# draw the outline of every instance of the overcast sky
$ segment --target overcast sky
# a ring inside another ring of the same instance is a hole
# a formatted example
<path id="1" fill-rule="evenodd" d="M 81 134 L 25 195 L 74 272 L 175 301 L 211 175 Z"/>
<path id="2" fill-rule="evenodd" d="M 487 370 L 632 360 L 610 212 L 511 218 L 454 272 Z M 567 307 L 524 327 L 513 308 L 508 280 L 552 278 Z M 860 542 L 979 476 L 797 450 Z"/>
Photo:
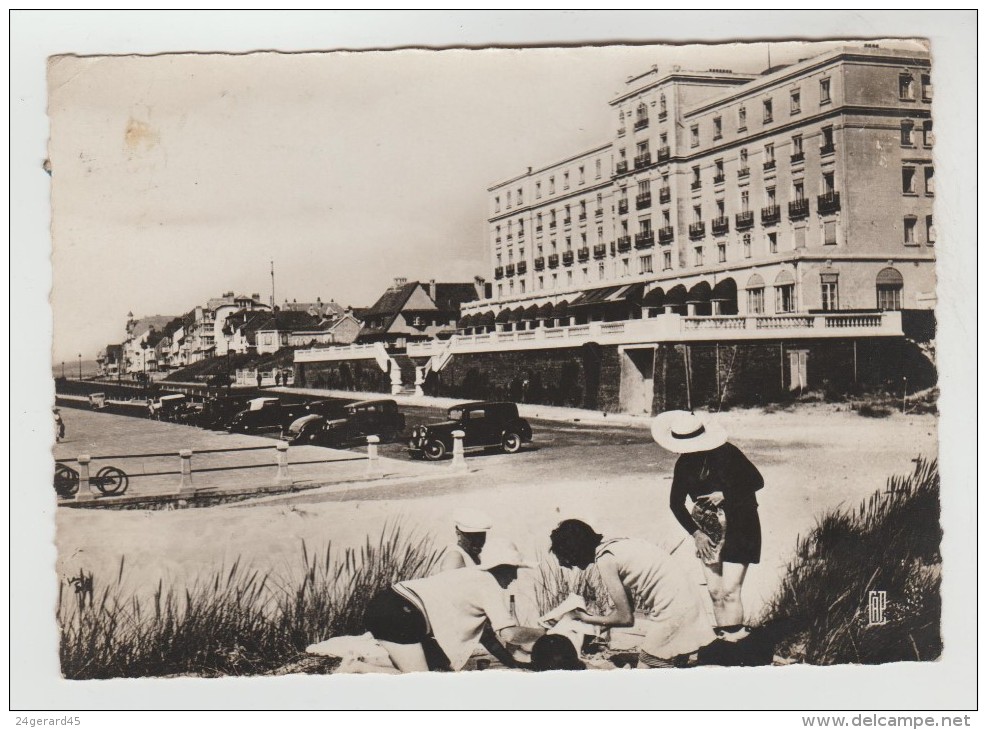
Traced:
<path id="1" fill-rule="evenodd" d="M 395 276 L 461 282 L 486 273 L 485 230 L 486 188 L 492 183 L 607 141 L 611 121 L 607 104 L 628 77 L 652 66 L 761 72 L 767 65 L 767 46 L 615 46 L 599 48 L 308 54 L 192 55 L 53 59 L 49 67 L 54 265 L 54 360 L 93 357 L 104 344 L 122 341 L 126 315 L 179 314 L 227 290 L 270 296 L 269 260 L 275 260 L 277 297 L 309 301 L 319 296 L 355 306 L 371 305 Z M 836 44 L 771 43 L 771 62 L 776 65 L 819 53 Z"/>

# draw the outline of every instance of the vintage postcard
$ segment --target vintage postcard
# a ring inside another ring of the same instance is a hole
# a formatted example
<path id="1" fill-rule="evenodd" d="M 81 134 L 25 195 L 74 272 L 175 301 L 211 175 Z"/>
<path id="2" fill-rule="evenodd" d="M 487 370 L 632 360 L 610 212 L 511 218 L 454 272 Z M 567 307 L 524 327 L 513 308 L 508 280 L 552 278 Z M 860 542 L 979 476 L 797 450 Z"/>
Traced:
<path id="1" fill-rule="evenodd" d="M 958 244 L 940 223 L 937 54 L 927 38 L 896 38 L 673 45 L 219 54 L 53 55 L 47 65 L 52 256 L 53 506 L 59 674 L 70 682 L 125 678 L 335 682 L 348 675 L 462 674 L 521 684 L 543 672 L 632 677 L 636 684 L 706 677 L 711 666 L 785 683 L 803 667 L 935 665 L 944 657 L 940 444 L 939 249 Z"/>

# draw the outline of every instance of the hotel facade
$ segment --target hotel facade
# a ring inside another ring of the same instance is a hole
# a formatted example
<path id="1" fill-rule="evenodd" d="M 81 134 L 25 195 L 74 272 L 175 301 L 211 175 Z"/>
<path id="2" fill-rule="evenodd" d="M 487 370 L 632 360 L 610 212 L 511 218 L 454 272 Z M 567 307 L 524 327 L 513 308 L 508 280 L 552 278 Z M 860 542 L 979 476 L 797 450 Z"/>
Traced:
<path id="1" fill-rule="evenodd" d="M 725 70 L 649 72 L 628 79 L 625 90 L 610 102 L 614 123 L 612 140 L 554 164 L 529 171 L 488 188 L 491 298 L 465 308 L 467 332 L 489 329 L 489 311 L 497 324 L 522 328 L 560 317 L 539 317 L 535 307 L 550 315 L 560 302 L 572 323 L 677 312 L 686 315 L 782 315 L 820 311 L 930 309 L 935 303 L 934 177 L 930 63 L 928 54 L 868 47 L 838 49 L 758 76 Z"/>
<path id="2" fill-rule="evenodd" d="M 929 54 L 867 46 L 835 50 L 760 74 L 654 68 L 629 80 L 612 101 L 612 138 L 581 152 L 489 187 L 489 277 L 485 297 L 463 304 L 456 326 L 428 341 L 409 342 L 399 350 L 378 344 L 295 352 L 296 381 L 318 385 L 360 368 L 381 371 L 382 388 L 470 399 L 502 399 L 642 414 L 680 407 L 760 404 L 810 390 L 839 394 L 867 389 L 926 388 L 935 382 L 935 369 L 919 343 L 934 331 L 935 279 L 934 175 Z"/>

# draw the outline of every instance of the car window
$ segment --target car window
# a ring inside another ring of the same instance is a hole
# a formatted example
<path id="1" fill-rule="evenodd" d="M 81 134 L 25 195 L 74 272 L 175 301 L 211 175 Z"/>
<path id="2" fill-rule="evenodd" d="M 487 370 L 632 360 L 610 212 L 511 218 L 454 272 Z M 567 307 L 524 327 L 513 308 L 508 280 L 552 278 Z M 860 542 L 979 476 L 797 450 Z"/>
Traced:
<path id="1" fill-rule="evenodd" d="M 462 409 L 457 408 L 453 408 L 448 411 L 448 416 L 450 420 L 458 421 L 462 418 L 463 414 Z"/>
<path id="2" fill-rule="evenodd" d="M 469 420 L 473 421 L 482 419 L 486 417 L 486 411 L 482 409 L 478 409 L 470 412 L 469 416 Z"/>

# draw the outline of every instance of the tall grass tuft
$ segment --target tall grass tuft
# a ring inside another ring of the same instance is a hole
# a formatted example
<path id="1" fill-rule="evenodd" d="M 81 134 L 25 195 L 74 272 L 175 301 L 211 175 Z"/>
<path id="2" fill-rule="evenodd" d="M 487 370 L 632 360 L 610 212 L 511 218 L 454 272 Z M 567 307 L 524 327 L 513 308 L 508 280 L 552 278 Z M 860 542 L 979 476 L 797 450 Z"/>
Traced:
<path id="1" fill-rule="evenodd" d="M 937 462 L 918 459 L 913 474 L 889 478 L 886 491 L 876 493 L 854 510 L 836 510 L 823 516 L 808 536 L 800 538 L 780 590 L 766 609 L 762 622 L 784 624 L 787 636 L 775 651 L 786 658 L 822 665 L 850 663 L 873 664 L 895 661 L 929 661 L 941 655 L 941 570 L 940 483 Z M 887 600 L 883 624 L 873 624 L 867 613 L 870 591 L 885 591 Z"/>
<path id="2" fill-rule="evenodd" d="M 540 615 L 545 614 L 557 606 L 571 594 L 582 596 L 585 600 L 588 608 L 595 613 L 608 613 L 612 608 L 612 602 L 602 582 L 595 564 L 584 570 L 573 569 L 569 570 L 563 569 L 555 559 L 542 558 L 538 560 L 538 574 L 535 579 L 534 593 L 536 602 Z"/>
<path id="3" fill-rule="evenodd" d="M 149 598 L 124 592 L 122 559 L 114 581 L 95 591 L 93 574 L 83 571 L 66 582 L 60 591 L 57 617 L 61 632 L 60 657 L 63 676 L 73 679 L 156 676 L 183 674 L 206 676 L 258 674 L 277 668 L 301 652 L 307 645 L 335 635 L 362 633 L 365 604 L 377 593 L 395 582 L 428 574 L 438 558 L 429 539 L 406 534 L 397 524 L 385 527 L 378 540 L 336 555 L 330 543 L 322 553 L 312 555 L 302 543 L 302 571 L 284 576 L 243 569 L 239 562 L 186 586 L 157 586 Z"/>

